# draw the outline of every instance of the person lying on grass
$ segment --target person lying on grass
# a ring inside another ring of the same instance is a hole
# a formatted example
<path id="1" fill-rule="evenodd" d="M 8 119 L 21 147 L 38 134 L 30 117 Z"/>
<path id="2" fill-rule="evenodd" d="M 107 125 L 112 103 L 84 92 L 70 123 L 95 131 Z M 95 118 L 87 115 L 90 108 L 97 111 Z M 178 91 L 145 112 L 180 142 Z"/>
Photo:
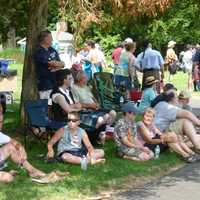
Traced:
<path id="1" fill-rule="evenodd" d="M 6 135 L 1 132 L 1 130 L 3 126 L 3 119 L 5 110 L 3 109 L 3 105 L 1 101 L 0 104 L 0 182 L 9 183 L 13 181 L 14 177 L 16 174 L 16 172 L 12 170 L 9 172 L 2 171 L 5 165 L 5 160 L 10 157 L 11 160 L 18 165 L 22 166 L 25 170 L 27 170 L 30 176 L 33 177 L 40 177 L 45 176 L 45 173 L 37 169 L 30 164 L 27 160 L 27 155 L 24 148 L 23 147 L 20 143 Z"/>
<path id="2" fill-rule="evenodd" d="M 132 160 L 140 161 L 144 161 L 152 159 L 154 155 L 152 151 L 151 151 L 146 147 L 139 145 L 135 138 L 136 132 L 136 128 L 135 117 L 138 112 L 133 103 L 127 102 L 129 103 L 124 104 L 122 108 L 122 112 L 124 113 L 123 117 L 116 123 L 115 127 L 114 136 L 115 134 L 115 139 L 117 146 L 118 155 L 121 157 L 126 158 Z"/>
<path id="3" fill-rule="evenodd" d="M 75 112 L 70 112 L 72 113 L 68 113 L 68 122 L 67 126 L 64 127 L 55 132 L 55 133 L 48 143 L 47 148 L 48 146 L 48 150 L 47 157 L 49 158 L 53 158 L 54 156 L 54 151 L 53 146 L 58 142 L 57 154 L 59 158 L 61 158 L 63 162 L 65 162 L 75 164 L 80 164 L 85 156 L 87 158 L 87 162 L 93 164 L 101 163 L 105 162 L 104 155 L 104 151 L 101 149 L 94 149 L 88 138 L 87 133 L 83 129 L 79 127 L 80 122 L 80 118 L 79 113 Z"/>
<path id="4" fill-rule="evenodd" d="M 30 164 L 27 160 L 27 155 L 24 148 L 23 147 L 20 143 L 6 135 L 1 132 L 0 133 L 0 145 L 4 145 L 0 147 L 0 167 L 3 168 L 5 163 L 5 160 L 10 157 L 11 160 L 18 165 L 22 166 L 24 169 L 28 171 L 30 177 L 41 177 L 45 176 L 45 173 L 37 169 Z M 0 182 L 8 183 L 12 182 L 16 173 L 15 171 L 11 170 L 10 172 L 0 171 Z"/>
<path id="5" fill-rule="evenodd" d="M 157 145 L 159 145 L 161 152 L 162 152 L 167 149 L 168 146 L 174 151 L 181 155 L 184 159 L 186 162 L 191 163 L 199 160 L 200 157 L 193 152 L 183 141 L 180 136 L 179 138 L 174 132 L 166 132 L 162 133 L 153 123 L 153 120 L 155 115 L 155 111 L 151 108 L 146 108 L 143 115 L 142 121 L 137 122 L 137 135 L 136 137 L 142 146 L 147 147 L 151 150 L 154 151 Z"/>

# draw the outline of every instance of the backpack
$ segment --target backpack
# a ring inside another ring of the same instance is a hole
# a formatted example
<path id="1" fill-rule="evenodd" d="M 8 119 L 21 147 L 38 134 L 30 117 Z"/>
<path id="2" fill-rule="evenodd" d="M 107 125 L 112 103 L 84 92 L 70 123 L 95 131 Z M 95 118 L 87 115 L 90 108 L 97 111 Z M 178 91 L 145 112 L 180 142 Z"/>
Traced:
<path id="1" fill-rule="evenodd" d="M 179 61 L 175 60 L 173 61 L 169 64 L 169 68 L 168 69 L 170 74 L 172 75 L 176 74 L 177 70 L 178 70 L 180 65 Z"/>

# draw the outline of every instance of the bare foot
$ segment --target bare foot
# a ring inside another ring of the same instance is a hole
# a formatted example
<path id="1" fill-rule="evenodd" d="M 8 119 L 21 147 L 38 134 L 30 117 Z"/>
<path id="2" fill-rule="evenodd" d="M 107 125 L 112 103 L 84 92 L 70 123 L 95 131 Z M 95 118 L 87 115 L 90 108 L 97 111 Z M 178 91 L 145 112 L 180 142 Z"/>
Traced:
<path id="1" fill-rule="evenodd" d="M 102 158 L 100 159 L 91 159 L 91 165 L 102 164 L 104 164 L 106 161 L 106 159 Z"/>
<path id="2" fill-rule="evenodd" d="M 39 170 L 36 169 L 31 172 L 29 174 L 30 177 L 34 178 L 38 177 L 36 178 L 40 177 L 44 177 L 46 174 L 43 172 Z"/>
<path id="3" fill-rule="evenodd" d="M 125 155 L 122 157 L 129 160 L 139 161 L 141 160 L 136 157 L 134 157 Z"/>
<path id="4" fill-rule="evenodd" d="M 14 170 L 10 170 L 9 172 L 13 177 L 17 175 L 18 173 L 18 172 Z"/>

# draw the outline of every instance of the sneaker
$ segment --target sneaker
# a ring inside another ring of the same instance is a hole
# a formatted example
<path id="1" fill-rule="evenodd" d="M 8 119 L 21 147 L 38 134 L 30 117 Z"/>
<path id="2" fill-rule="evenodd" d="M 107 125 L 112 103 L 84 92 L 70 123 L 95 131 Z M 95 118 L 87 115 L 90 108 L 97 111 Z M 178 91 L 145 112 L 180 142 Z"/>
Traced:
<path id="1" fill-rule="evenodd" d="M 195 158 L 198 163 L 200 160 L 200 154 L 197 154 L 197 153 L 193 155 Z"/>
<path id="2" fill-rule="evenodd" d="M 187 163 L 193 163 L 197 161 L 198 161 L 196 154 L 192 155 L 184 159 Z"/>

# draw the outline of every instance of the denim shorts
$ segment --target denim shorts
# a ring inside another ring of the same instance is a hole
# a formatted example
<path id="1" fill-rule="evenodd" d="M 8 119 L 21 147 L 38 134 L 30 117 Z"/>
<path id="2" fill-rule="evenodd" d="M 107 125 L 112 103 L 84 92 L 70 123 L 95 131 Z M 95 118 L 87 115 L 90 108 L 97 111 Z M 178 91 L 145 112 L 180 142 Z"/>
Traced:
<path id="1" fill-rule="evenodd" d="M 62 152 L 57 156 L 62 159 L 62 155 L 66 153 L 72 154 L 73 156 L 82 157 L 87 156 L 88 151 L 84 148 L 80 149 L 78 149 L 66 150 Z"/>
<path id="2" fill-rule="evenodd" d="M 115 75 L 115 85 L 118 87 L 123 85 L 124 86 L 126 90 L 130 90 L 131 88 L 131 81 L 130 77 L 123 76 L 119 75 Z"/>

